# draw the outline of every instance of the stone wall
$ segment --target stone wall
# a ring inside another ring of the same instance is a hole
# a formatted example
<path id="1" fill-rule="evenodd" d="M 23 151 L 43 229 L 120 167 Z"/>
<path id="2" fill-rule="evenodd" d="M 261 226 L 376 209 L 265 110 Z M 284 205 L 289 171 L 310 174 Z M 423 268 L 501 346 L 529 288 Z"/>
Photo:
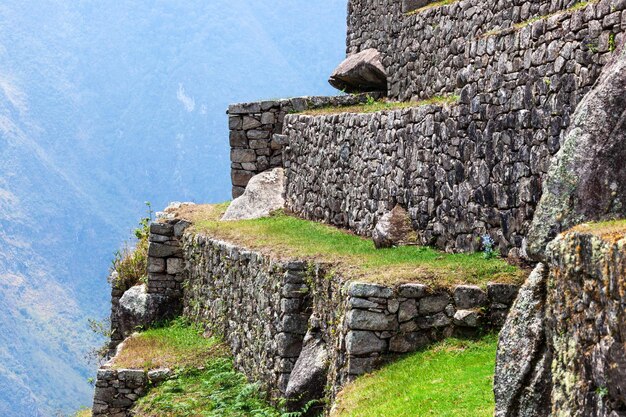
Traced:
<path id="1" fill-rule="evenodd" d="M 147 267 L 147 282 L 143 289 L 121 287 L 112 276 L 111 307 L 111 333 L 109 345 L 109 356 L 113 356 L 117 347 L 122 341 L 139 328 L 150 325 L 153 321 L 179 315 L 182 308 L 182 285 L 184 264 L 180 239 L 185 229 L 189 223 L 175 219 L 164 219 L 150 225 Z M 122 303 L 125 293 L 128 298 L 128 306 Z"/>
<path id="2" fill-rule="evenodd" d="M 146 394 L 149 388 L 161 382 L 170 375 L 170 370 L 166 369 L 159 369 L 147 371 L 140 369 L 116 369 L 109 367 L 103 367 L 98 370 L 95 384 L 94 401 L 91 414 L 95 417 L 99 416 L 114 417 L 130 417 L 134 415 L 131 410 L 137 400 Z"/>
<path id="3" fill-rule="evenodd" d="M 282 157 L 282 143 L 279 137 L 274 139 L 274 134 L 281 134 L 285 115 L 290 113 L 329 106 L 350 105 L 367 101 L 367 95 L 347 95 L 334 97 L 303 97 L 288 99 L 235 104 L 231 105 L 228 110 L 230 135 L 232 195 L 234 199 L 241 195 L 251 177 L 268 169 L 283 166 Z M 379 97 L 379 93 L 372 93 L 372 97 Z"/>
<path id="4" fill-rule="evenodd" d="M 488 233 L 496 240 L 502 253 L 506 254 L 511 248 L 521 249 L 542 190 L 541 184 L 553 155 L 559 150 L 561 137 L 577 104 L 592 86 L 626 30 L 626 1 L 604 1 L 535 21 L 521 28 L 511 27 L 511 23 L 560 9 L 570 3 L 526 3 L 505 9 L 474 2 L 461 1 L 410 16 L 398 15 L 399 3 L 394 2 L 386 10 L 379 1 L 368 7 L 355 1 L 351 5 L 350 50 L 378 45 L 386 56 L 391 96 L 397 99 L 414 99 L 458 91 L 459 101 L 456 106 L 433 106 L 368 114 L 342 114 L 317 116 L 287 115 L 283 129 L 288 145 L 284 158 L 287 169 L 287 195 L 289 207 L 301 216 L 329 222 L 368 235 L 381 215 L 398 203 L 407 207 L 423 244 L 434 244 L 448 250 L 476 250 L 478 236 Z M 505 28 L 500 32 L 486 33 L 495 28 Z"/>
<path id="5" fill-rule="evenodd" d="M 603 62 L 602 56 L 609 50 L 609 34 L 614 33 L 619 40 L 624 31 L 624 10 L 626 6 L 622 0 L 602 0 L 572 13 L 566 11 L 579 2 L 575 0 L 537 0 L 531 1 L 509 0 L 497 2 L 486 0 L 462 0 L 410 14 L 402 14 L 402 2 L 395 0 L 350 0 L 348 21 L 347 52 L 351 54 L 370 48 L 377 48 L 383 56 L 383 63 L 388 73 L 389 97 L 401 100 L 431 97 L 438 94 L 450 93 L 466 85 L 474 85 L 481 95 L 509 83 L 526 86 L 546 77 L 574 73 L 584 86 L 587 77 L 593 78 L 597 70 L 589 67 L 592 62 Z M 553 15 L 560 14 L 528 24 L 531 20 Z M 534 102 L 541 109 L 546 103 Z M 552 63 L 559 63 L 553 71 Z M 567 104 L 567 96 L 561 103 Z"/>
<path id="6" fill-rule="evenodd" d="M 253 380 L 260 382 L 273 398 L 284 396 L 291 372 L 300 354 L 306 331 L 320 334 L 328 350 L 329 360 L 327 393 L 331 398 L 346 381 L 371 370 L 395 355 L 410 352 L 448 336 L 473 334 L 479 329 L 500 327 L 517 292 L 517 286 L 492 283 L 485 291 L 476 286 L 459 286 L 451 290 L 436 290 L 420 284 L 408 284 L 397 287 L 349 282 L 333 272 L 332 266 L 295 260 L 282 261 L 198 234 L 188 232 L 183 238 L 184 254 L 187 266 L 184 289 L 184 314 L 194 320 L 208 324 L 223 337 L 232 350 L 237 368 Z"/>
<path id="7" fill-rule="evenodd" d="M 250 378 L 263 384 L 273 398 L 279 398 L 285 391 L 290 373 L 300 353 L 310 314 L 308 288 L 305 282 L 306 264 L 299 262 L 279 262 L 257 253 L 215 240 L 203 235 L 190 233 L 184 237 L 184 255 L 188 266 L 184 294 L 184 315 L 202 323 L 208 324 L 214 331 L 222 336 L 231 349 L 235 359 L 235 366 Z"/>

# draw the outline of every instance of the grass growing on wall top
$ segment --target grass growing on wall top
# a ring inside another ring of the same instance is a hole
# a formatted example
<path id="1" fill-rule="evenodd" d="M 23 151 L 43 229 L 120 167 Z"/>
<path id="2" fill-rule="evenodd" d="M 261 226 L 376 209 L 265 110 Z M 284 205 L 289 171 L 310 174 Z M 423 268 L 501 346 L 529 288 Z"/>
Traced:
<path id="1" fill-rule="evenodd" d="M 626 219 L 620 219 L 616 220 L 612 220 L 597 222 L 593 222 L 583 223 L 572 228 L 570 231 L 586 234 L 591 234 L 602 238 L 602 239 L 614 242 L 626 238 Z"/>
<path id="2" fill-rule="evenodd" d="M 113 363 L 113 368 L 117 369 L 128 368 L 134 369 L 181 368 L 202 366 L 209 357 L 223 357 L 227 355 L 227 350 L 216 338 L 206 338 L 202 336 L 203 330 L 200 326 L 186 323 L 184 319 L 179 318 L 163 326 L 153 328 L 132 337 L 126 341 L 122 350 L 116 357 Z"/>
<path id="3" fill-rule="evenodd" d="M 497 336 L 492 334 L 475 341 L 449 339 L 426 350 L 410 355 L 375 372 L 361 377 L 344 388 L 337 398 L 337 407 L 330 417 L 457 417 L 461 416 L 482 417 L 494 416 L 494 399 L 492 391 L 492 380 L 494 372 Z"/>
<path id="4" fill-rule="evenodd" d="M 223 222 L 219 220 L 228 204 L 191 206 L 186 208 L 187 212 L 178 214 L 193 222 L 195 229 L 215 238 L 227 241 L 280 258 L 308 259 L 336 264 L 336 269 L 345 278 L 389 284 L 404 282 L 421 282 L 439 287 L 462 283 L 485 285 L 489 281 L 522 283 L 527 273 L 499 258 L 486 259 L 480 254 L 447 254 L 429 247 L 410 246 L 376 250 L 370 239 L 366 239 L 337 228 L 316 222 L 305 220 L 279 213 L 263 219 Z"/>
<path id="5" fill-rule="evenodd" d="M 306 110 L 299 113 L 309 115 L 323 115 L 345 113 L 373 113 L 388 110 L 393 110 L 417 107 L 428 105 L 448 105 L 457 103 L 460 96 L 452 95 L 446 96 L 438 96 L 428 99 L 418 101 L 400 102 L 381 100 L 371 100 L 363 104 L 347 106 L 332 106 L 315 109 Z"/>

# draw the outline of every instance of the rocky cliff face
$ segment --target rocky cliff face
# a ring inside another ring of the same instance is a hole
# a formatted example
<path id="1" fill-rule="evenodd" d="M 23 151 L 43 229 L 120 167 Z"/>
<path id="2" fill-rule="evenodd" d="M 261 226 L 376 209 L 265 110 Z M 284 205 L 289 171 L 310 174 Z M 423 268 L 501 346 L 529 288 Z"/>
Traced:
<path id="1" fill-rule="evenodd" d="M 528 251 L 531 256 L 539 259 L 543 258 L 545 245 L 558 233 L 583 221 L 598 220 L 626 216 L 626 188 L 622 186 L 626 181 L 626 48 L 622 47 L 605 67 L 592 91 L 586 95 L 576 110 L 560 151 L 556 154 L 543 185 L 543 193 L 528 235 Z"/>
<path id="2" fill-rule="evenodd" d="M 596 224 L 583 224 L 552 239 L 565 228 L 584 221 L 625 216 L 623 184 L 626 180 L 626 51 L 622 49 L 605 69 L 593 89 L 584 99 L 576 111 L 562 147 L 552 164 L 529 238 L 530 253 L 547 264 L 540 264 L 523 287 L 501 334 L 497 360 L 495 387 L 497 417 L 545 416 L 562 417 L 617 417 L 626 416 L 626 247 L 626 222 L 615 221 Z"/>

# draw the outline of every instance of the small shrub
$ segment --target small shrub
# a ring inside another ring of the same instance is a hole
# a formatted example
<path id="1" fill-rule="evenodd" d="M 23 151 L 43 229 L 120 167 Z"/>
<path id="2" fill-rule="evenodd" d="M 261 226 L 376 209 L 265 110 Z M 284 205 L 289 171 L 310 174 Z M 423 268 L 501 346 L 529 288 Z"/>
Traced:
<path id="1" fill-rule="evenodd" d="M 146 217 L 141 219 L 138 227 L 133 231 L 136 239 L 136 243 L 133 248 L 128 242 L 125 242 L 123 248 L 115 252 L 110 270 L 111 284 L 122 290 L 127 289 L 142 282 L 145 282 L 147 278 L 147 269 L 149 228 L 153 217 L 153 212 L 151 208 L 151 204 L 147 202 L 146 205 L 148 209 Z"/>

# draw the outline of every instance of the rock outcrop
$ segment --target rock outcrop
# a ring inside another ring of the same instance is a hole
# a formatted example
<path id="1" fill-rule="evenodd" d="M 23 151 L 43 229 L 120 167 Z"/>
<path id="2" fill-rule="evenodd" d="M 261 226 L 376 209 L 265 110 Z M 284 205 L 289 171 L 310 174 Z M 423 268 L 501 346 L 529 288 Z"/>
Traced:
<path id="1" fill-rule="evenodd" d="M 348 93 L 371 92 L 387 92 L 387 75 L 381 61 L 380 53 L 375 49 L 367 49 L 358 53 L 349 56 L 335 69 L 329 79 L 329 83 L 334 87 Z"/>
<path id="2" fill-rule="evenodd" d="M 152 324 L 155 320 L 162 319 L 168 316 L 167 298 L 161 295 L 148 293 L 146 284 L 142 284 L 130 288 L 123 294 L 119 301 L 119 308 L 115 311 L 118 325 L 117 331 L 121 332 L 121 337 L 125 338 L 135 332 Z"/>
<path id="3" fill-rule="evenodd" d="M 252 177 L 247 185 L 244 194 L 232 201 L 221 220 L 246 220 L 259 218 L 268 216 L 272 212 L 284 208 L 285 204 L 285 177 L 283 168 L 276 168 L 269 171 L 266 171 Z"/>
<path id="4" fill-rule="evenodd" d="M 288 405 L 291 410 L 296 411 L 301 410 L 308 405 L 311 412 L 317 414 L 324 408 L 310 402 L 324 398 L 329 364 L 329 358 L 326 344 L 319 334 L 316 334 L 309 331 L 305 337 L 303 343 L 303 347 L 290 376 L 285 395 L 288 401 Z"/>
<path id="5" fill-rule="evenodd" d="M 626 216 L 626 132 L 626 48 L 622 47 L 605 67 L 592 91 L 586 95 L 573 114 L 571 123 L 560 150 L 555 156 L 543 185 L 543 193 L 528 234 L 528 254 L 538 260 L 542 259 L 545 247 L 558 233 L 584 221 L 599 220 Z"/>
<path id="6" fill-rule="evenodd" d="M 558 237 L 548 245 L 545 257 L 548 261 L 549 273 L 542 264 L 533 272 L 521 291 L 500 336 L 494 387 L 497 417 L 618 417 L 626 415 L 626 281 L 626 222 L 619 226 L 588 225 L 579 227 Z"/>
<path id="7" fill-rule="evenodd" d="M 397 204 L 392 210 L 381 217 L 373 231 L 372 238 L 376 248 L 387 248 L 400 245 L 415 244 L 417 241 L 417 236 L 411 225 L 411 219 L 405 209 Z"/>
<path id="8" fill-rule="evenodd" d="M 524 417 L 541 417 L 549 415 L 549 404 L 551 380 L 549 370 L 551 360 L 550 351 L 546 348 L 545 321 L 545 305 L 547 269 L 543 264 L 539 264 L 522 287 L 499 336 L 499 344 L 494 384 L 494 392 L 497 404 L 495 417 L 515 416 Z"/>

